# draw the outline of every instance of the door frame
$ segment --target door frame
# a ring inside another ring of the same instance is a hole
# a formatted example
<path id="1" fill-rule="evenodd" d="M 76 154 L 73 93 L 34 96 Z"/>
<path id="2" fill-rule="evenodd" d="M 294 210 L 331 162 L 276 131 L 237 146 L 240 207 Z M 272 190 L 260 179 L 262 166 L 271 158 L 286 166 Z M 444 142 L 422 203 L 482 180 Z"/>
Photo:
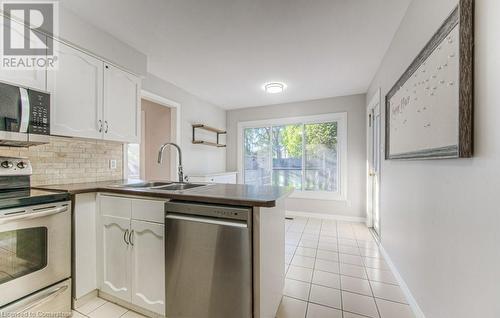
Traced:
<path id="1" fill-rule="evenodd" d="M 381 108 L 382 104 L 381 99 L 381 87 L 374 94 L 367 106 L 366 120 L 367 134 L 367 150 L 366 173 L 366 184 L 367 188 L 366 199 L 366 223 L 367 227 L 374 228 L 373 211 L 373 186 L 370 162 L 370 157 L 373 151 L 372 132 L 371 126 L 373 123 L 371 118 L 373 111 L 376 107 L 379 107 L 380 116 L 379 135 L 379 164 L 378 175 L 379 183 L 378 200 L 377 198 L 378 206 L 377 206 L 379 213 L 379 233 L 374 232 L 380 237 L 380 222 L 381 218 L 380 207 L 380 185 L 381 171 L 380 169 L 382 157 L 382 117 L 383 113 Z"/>
<path id="2" fill-rule="evenodd" d="M 171 139 L 176 143 L 182 147 L 181 142 L 181 136 L 182 108 L 180 103 L 176 101 L 169 99 L 142 88 L 140 99 L 142 99 L 167 107 L 171 109 Z M 174 164 L 170 164 L 170 176 L 177 176 L 178 167 L 178 163 L 177 156 L 176 152 L 171 151 L 170 154 L 170 162 Z M 124 163 L 124 175 L 126 179 L 127 177 L 126 173 L 127 171 L 125 164 Z M 124 151 L 124 162 L 126 162 L 126 151 Z M 141 143 L 143 138 L 141 133 Z M 141 166 L 141 175 L 143 172 Z M 142 152 L 142 146 L 141 149 Z"/>

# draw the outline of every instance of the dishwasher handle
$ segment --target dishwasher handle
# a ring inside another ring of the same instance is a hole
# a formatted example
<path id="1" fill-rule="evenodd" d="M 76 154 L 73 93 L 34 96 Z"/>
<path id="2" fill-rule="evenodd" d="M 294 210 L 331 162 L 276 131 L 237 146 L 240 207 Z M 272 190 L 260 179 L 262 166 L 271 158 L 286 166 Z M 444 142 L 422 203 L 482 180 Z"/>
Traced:
<path id="1" fill-rule="evenodd" d="M 244 221 L 225 219 L 220 219 L 208 217 L 198 216 L 189 216 L 178 214 L 170 213 L 166 213 L 166 219 L 170 219 L 175 220 L 192 222 L 209 224 L 216 225 L 233 227 L 238 228 L 248 228 L 248 224 Z"/>

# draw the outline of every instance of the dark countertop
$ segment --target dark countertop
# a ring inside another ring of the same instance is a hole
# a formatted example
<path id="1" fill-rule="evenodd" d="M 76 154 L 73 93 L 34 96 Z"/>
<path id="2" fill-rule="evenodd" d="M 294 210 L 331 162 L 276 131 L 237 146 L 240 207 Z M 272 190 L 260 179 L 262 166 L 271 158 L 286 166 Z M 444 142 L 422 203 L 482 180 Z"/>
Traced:
<path id="1" fill-rule="evenodd" d="M 48 191 L 32 189 L 28 189 L 26 190 L 20 190 L 16 191 L 4 192 L 0 194 L 0 209 L 7 209 L 17 207 L 22 207 L 32 205 L 39 205 L 43 204 L 70 200 L 70 196 L 68 193 L 64 193 L 55 191 Z"/>
<path id="2" fill-rule="evenodd" d="M 101 192 L 161 198 L 189 201 L 232 205 L 262 207 L 275 207 L 276 201 L 291 194 L 293 190 L 291 188 L 272 186 L 258 186 L 235 184 L 210 184 L 206 186 L 182 191 L 169 191 L 153 189 L 136 189 L 117 187 L 125 183 L 138 183 L 142 181 L 138 180 L 120 180 L 118 181 L 110 181 L 90 183 L 81 183 L 58 185 L 39 186 L 36 188 L 45 190 L 66 192 L 73 195 L 78 194 L 94 192 Z"/>

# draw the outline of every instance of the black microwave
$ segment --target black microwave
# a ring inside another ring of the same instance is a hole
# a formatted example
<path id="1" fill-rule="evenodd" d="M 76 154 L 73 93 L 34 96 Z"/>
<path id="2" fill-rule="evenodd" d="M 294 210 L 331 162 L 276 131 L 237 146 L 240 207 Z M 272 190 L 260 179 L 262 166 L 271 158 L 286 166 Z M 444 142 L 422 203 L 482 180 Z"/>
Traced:
<path id="1" fill-rule="evenodd" d="M 28 88 L 0 82 L 0 145 L 11 146 L 28 146 L 47 143 L 50 132 L 50 94 Z"/>

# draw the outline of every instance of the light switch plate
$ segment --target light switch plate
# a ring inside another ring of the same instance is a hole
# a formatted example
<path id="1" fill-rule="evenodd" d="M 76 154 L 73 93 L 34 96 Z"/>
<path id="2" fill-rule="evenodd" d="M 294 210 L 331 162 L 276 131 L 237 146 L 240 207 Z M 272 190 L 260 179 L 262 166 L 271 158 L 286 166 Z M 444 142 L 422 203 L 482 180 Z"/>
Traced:
<path id="1" fill-rule="evenodd" d="M 117 167 L 117 160 L 111 160 L 110 159 L 109 164 L 110 169 L 115 170 Z"/>

